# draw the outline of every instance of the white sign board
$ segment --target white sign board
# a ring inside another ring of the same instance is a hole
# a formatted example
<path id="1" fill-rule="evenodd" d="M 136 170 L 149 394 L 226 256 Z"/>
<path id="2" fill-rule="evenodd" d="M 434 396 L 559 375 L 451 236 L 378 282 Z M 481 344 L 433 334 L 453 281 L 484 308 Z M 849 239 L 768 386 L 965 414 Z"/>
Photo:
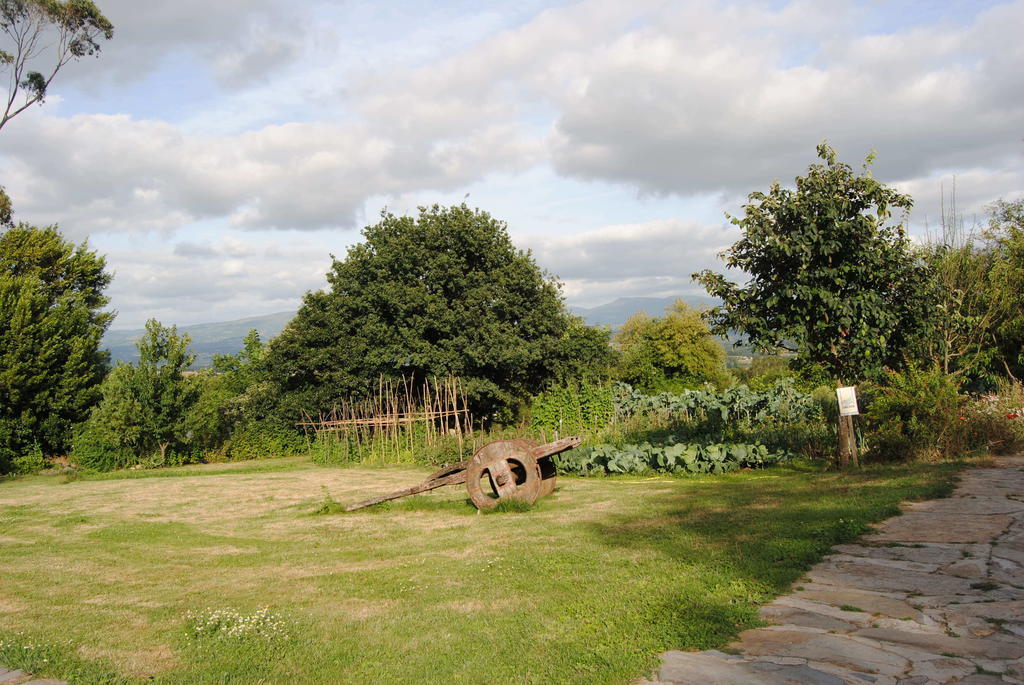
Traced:
<path id="1" fill-rule="evenodd" d="M 847 416 L 858 415 L 859 411 L 856 397 L 855 386 L 841 387 L 836 389 L 838 400 L 840 416 Z"/>

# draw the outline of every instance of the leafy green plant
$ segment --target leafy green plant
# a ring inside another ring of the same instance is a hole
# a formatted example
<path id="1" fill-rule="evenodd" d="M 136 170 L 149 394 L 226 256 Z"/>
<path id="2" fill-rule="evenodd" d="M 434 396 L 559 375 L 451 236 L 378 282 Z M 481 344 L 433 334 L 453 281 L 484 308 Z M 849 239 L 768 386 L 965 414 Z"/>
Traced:
<path id="1" fill-rule="evenodd" d="M 336 514 L 344 510 L 344 505 L 340 503 L 331 496 L 329 491 L 326 486 L 320 486 L 324 496 L 312 513 L 316 515 Z"/>
<path id="2" fill-rule="evenodd" d="M 531 407 L 531 425 L 535 428 L 543 429 L 565 435 L 574 433 L 595 431 L 604 427 L 614 418 L 615 412 L 614 392 L 612 386 L 605 384 L 600 385 L 588 384 L 569 384 L 551 388 L 536 397 Z"/>
<path id="3" fill-rule="evenodd" d="M 769 451 L 764 444 L 713 443 L 707 444 L 678 442 L 670 438 L 664 446 L 656 446 L 649 443 L 623 445 L 619 447 L 605 444 L 565 452 L 553 457 L 560 471 L 580 475 L 621 474 L 635 474 L 648 472 L 685 473 L 704 473 L 719 474 L 745 467 L 752 468 L 762 467 L 786 461 L 790 456 L 786 453 Z"/>
<path id="4" fill-rule="evenodd" d="M 778 380 L 771 388 L 756 392 L 745 386 L 734 386 L 722 392 L 689 390 L 677 394 L 663 393 L 655 395 L 646 395 L 625 384 L 616 384 L 615 409 L 618 416 L 631 416 L 640 414 L 663 413 L 679 418 L 686 418 L 696 415 L 723 422 L 732 421 L 760 422 L 770 419 L 781 421 L 820 419 L 820 408 L 811 395 L 796 389 L 792 377 Z"/>

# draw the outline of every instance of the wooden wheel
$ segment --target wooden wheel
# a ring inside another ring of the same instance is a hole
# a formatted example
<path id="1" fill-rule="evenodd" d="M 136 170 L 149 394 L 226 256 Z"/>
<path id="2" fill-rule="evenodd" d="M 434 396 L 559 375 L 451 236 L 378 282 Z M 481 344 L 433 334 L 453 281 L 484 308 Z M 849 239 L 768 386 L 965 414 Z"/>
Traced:
<path id="1" fill-rule="evenodd" d="M 537 460 L 541 476 L 540 488 L 538 498 L 547 496 L 554 492 L 556 485 L 557 468 L 551 458 L 546 457 Z M 532 450 L 541 444 L 533 440 L 523 438 L 510 441 L 515 443 L 525 450 Z"/>
<path id="2" fill-rule="evenodd" d="M 517 498 L 532 504 L 541 494 L 541 471 L 537 461 L 530 452 L 530 441 L 520 440 L 508 440 L 489 443 L 478 450 L 468 464 L 466 470 L 466 486 L 470 498 L 479 509 L 491 509 L 503 498 Z M 484 492 L 481 482 L 486 475 L 493 494 Z"/>

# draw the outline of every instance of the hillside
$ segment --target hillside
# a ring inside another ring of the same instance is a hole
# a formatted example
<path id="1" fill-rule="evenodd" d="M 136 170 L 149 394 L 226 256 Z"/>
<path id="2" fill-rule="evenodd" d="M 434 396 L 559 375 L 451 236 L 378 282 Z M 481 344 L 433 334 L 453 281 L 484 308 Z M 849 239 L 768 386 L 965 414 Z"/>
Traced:
<path id="1" fill-rule="evenodd" d="M 279 334 L 293 316 L 295 312 L 280 312 L 271 314 L 223 322 L 178 326 L 179 332 L 189 334 L 192 339 L 191 347 L 197 356 L 195 368 L 209 367 L 215 354 L 232 354 L 241 349 L 243 337 L 252 329 L 257 329 L 262 340 L 266 341 Z M 671 306 L 678 297 L 623 297 L 602 305 L 590 308 L 570 307 L 572 312 L 582 317 L 591 326 L 608 326 L 614 329 L 621 327 L 629 317 L 642 310 L 653 316 L 663 316 L 666 307 Z M 109 330 L 103 340 L 103 346 L 111 352 L 112 360 L 134 362 L 138 357 L 135 342 L 144 334 L 142 329 L 127 330 Z M 685 296 L 681 298 L 692 306 L 701 308 L 715 305 L 715 301 L 710 298 L 698 296 Z"/>
<path id="2" fill-rule="evenodd" d="M 608 303 L 591 308 L 577 307 L 569 307 L 570 311 L 580 316 L 591 326 L 608 326 L 614 329 L 621 327 L 629 317 L 638 312 L 643 311 L 652 316 L 656 317 L 663 316 L 666 308 L 672 305 L 678 299 L 682 299 L 691 307 L 702 309 L 716 305 L 718 302 L 712 298 L 701 296 L 673 296 L 669 297 L 622 297 Z"/>
<path id="3" fill-rule="evenodd" d="M 294 316 L 294 312 L 280 312 L 271 314 L 223 322 L 178 326 L 179 333 L 186 333 L 192 337 L 191 347 L 197 356 L 195 367 L 209 367 L 215 354 L 233 354 L 241 349 L 243 337 L 251 330 L 256 328 L 262 340 L 266 341 L 280 333 L 289 320 Z M 135 343 L 145 331 L 141 329 L 132 330 L 109 330 L 103 340 L 103 346 L 111 352 L 112 360 L 133 362 L 139 359 Z"/>

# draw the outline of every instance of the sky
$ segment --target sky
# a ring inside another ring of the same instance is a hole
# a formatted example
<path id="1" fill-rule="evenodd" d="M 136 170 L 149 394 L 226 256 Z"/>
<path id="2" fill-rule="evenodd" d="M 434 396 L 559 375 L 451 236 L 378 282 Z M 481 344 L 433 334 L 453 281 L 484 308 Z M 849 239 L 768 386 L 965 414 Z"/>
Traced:
<path id="1" fill-rule="evenodd" d="M 568 304 L 593 307 L 619 297 L 700 294 L 689 275 L 702 268 L 725 269 L 718 255 L 740 236 L 726 216 L 740 214 L 747 194 L 803 174 L 824 139 L 855 169 L 874 151 L 874 176 L 914 196 L 911 223 L 918 237 L 935 230 L 953 187 L 966 224 L 983 223 L 990 202 L 1024 196 L 1024 0 L 810 0 L 747 2 L 619 0 L 484 2 L 217 0 L 95 0 L 116 29 L 98 57 L 70 63 L 56 78 L 45 104 L 28 110 L 0 130 L 0 182 L 12 197 L 16 220 L 50 225 L 107 256 L 116 328 L 137 328 L 150 318 L 177 325 L 220 321 L 296 309 L 306 291 L 322 289 L 333 255 L 340 259 L 383 210 L 405 215 L 424 205 L 468 203 L 505 222 L 515 243 L 561 281 Z"/>

